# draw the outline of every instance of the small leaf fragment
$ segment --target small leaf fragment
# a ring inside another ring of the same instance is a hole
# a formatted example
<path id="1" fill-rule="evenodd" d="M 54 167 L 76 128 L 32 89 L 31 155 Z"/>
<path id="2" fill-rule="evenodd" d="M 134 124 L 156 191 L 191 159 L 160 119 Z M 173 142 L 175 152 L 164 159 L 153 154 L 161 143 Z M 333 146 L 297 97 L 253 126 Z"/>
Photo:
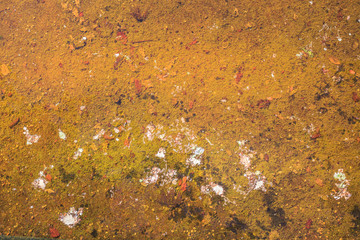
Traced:
<path id="1" fill-rule="evenodd" d="M 340 63 L 339 59 L 338 59 L 334 57 L 329 57 L 330 62 L 336 65 L 340 65 Z"/>
<path id="2" fill-rule="evenodd" d="M 0 66 L 0 73 L 5 76 L 9 74 L 10 72 L 10 71 L 7 65 L 3 64 Z"/>

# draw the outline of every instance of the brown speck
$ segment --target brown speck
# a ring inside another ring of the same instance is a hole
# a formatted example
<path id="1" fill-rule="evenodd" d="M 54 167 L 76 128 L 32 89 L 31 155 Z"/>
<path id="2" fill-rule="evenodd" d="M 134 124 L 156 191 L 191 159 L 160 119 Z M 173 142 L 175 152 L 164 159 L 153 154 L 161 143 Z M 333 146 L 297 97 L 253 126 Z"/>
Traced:
<path id="1" fill-rule="evenodd" d="M 15 126 L 20 122 L 20 118 L 17 118 L 11 122 L 9 126 L 9 128 L 13 128 Z"/>
<path id="2" fill-rule="evenodd" d="M 358 102 L 360 99 L 360 98 L 356 92 L 353 92 L 352 95 L 352 99 L 356 102 Z"/>

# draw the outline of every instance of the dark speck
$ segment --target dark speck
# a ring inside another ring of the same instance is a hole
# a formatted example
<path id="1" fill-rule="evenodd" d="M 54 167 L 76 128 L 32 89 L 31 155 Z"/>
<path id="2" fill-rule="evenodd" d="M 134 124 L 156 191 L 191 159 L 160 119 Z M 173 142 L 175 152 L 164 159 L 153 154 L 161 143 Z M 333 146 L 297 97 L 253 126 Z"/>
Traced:
<path id="1" fill-rule="evenodd" d="M 98 233 L 96 229 L 92 229 L 94 230 L 91 232 L 91 234 L 95 239 L 98 235 Z"/>
<path id="2" fill-rule="evenodd" d="M 114 104 L 121 105 L 122 102 L 121 98 L 116 102 L 114 102 L 116 103 Z"/>

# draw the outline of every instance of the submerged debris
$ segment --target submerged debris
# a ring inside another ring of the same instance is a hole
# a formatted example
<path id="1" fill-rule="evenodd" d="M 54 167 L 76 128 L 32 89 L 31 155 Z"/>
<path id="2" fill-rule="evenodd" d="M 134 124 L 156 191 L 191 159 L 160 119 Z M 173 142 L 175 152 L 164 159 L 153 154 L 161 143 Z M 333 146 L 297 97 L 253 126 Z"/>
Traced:
<path id="1" fill-rule="evenodd" d="M 159 158 L 165 158 L 165 154 L 166 152 L 165 148 L 161 147 L 160 147 L 156 155 L 155 156 Z"/>
<path id="2" fill-rule="evenodd" d="M 240 184 L 239 186 L 235 185 L 234 184 L 234 189 L 238 192 L 244 195 L 248 195 L 251 191 L 256 190 L 260 190 L 264 192 L 268 191 L 267 190 L 265 187 L 266 184 L 272 186 L 272 183 L 267 181 L 265 176 L 262 175 L 260 171 L 253 172 L 249 171 L 245 171 L 247 172 L 243 175 L 248 179 L 248 186 L 246 191 L 241 190 L 242 186 Z"/>
<path id="3" fill-rule="evenodd" d="M 224 195 L 224 190 L 222 186 L 218 184 L 216 184 L 212 182 L 209 183 L 209 184 L 205 186 L 201 186 L 201 192 L 204 194 L 211 194 L 209 193 L 213 192 L 217 195 L 222 196 Z"/>
<path id="4" fill-rule="evenodd" d="M 156 125 L 152 123 L 149 124 L 145 127 L 143 141 L 145 144 L 145 140 L 151 141 L 157 138 L 161 140 L 169 143 L 175 152 L 184 152 L 186 153 L 191 152 L 197 147 L 195 143 L 197 137 L 193 131 L 187 127 L 185 119 L 181 118 L 180 120 L 175 120 L 175 123 L 170 126 L 173 127 L 166 132 L 164 128 L 161 124 Z"/>
<path id="5" fill-rule="evenodd" d="M 250 149 L 249 150 L 245 144 L 246 144 L 247 140 L 239 140 L 237 142 L 239 146 L 239 150 L 240 152 L 238 154 L 240 158 L 240 164 L 242 164 L 245 170 L 248 170 L 250 168 L 251 164 L 251 160 L 253 157 L 255 153 L 255 152 Z"/>
<path id="6" fill-rule="evenodd" d="M 141 10 L 139 6 L 137 6 L 133 8 L 130 13 L 132 17 L 138 21 L 138 22 L 142 22 L 146 20 L 149 14 L 149 10 L 148 9 L 142 10 Z"/>
<path id="7" fill-rule="evenodd" d="M 250 155 L 245 154 L 241 153 L 239 155 L 240 159 L 240 163 L 244 166 L 245 170 L 249 169 L 249 168 L 251 165 L 251 160 L 252 154 Z"/>
<path id="8" fill-rule="evenodd" d="M 60 130 L 62 129 L 58 129 L 59 133 L 59 138 L 63 140 L 66 140 L 67 138 L 65 133 Z"/>
<path id="9" fill-rule="evenodd" d="M 36 179 L 32 182 L 33 187 L 35 188 L 39 188 L 43 190 L 45 190 L 46 185 L 48 182 L 45 178 L 44 173 L 43 175 L 41 171 L 40 173 L 40 177 Z"/>
<path id="10" fill-rule="evenodd" d="M 243 175 L 246 176 L 248 179 L 248 188 L 247 193 L 248 193 L 253 190 L 261 190 L 265 192 L 266 192 L 265 183 L 267 183 L 266 178 L 266 177 L 260 174 L 262 173 L 260 171 L 252 172 L 248 171 Z"/>
<path id="11" fill-rule="evenodd" d="M 147 177 L 143 179 L 140 179 L 140 182 L 145 185 L 150 185 L 148 184 L 156 183 L 158 181 L 159 177 L 159 173 L 161 173 L 161 169 L 157 167 L 153 167 Z"/>
<path id="12" fill-rule="evenodd" d="M 45 173 L 45 172 L 47 168 L 46 166 L 44 169 L 44 170 L 39 172 L 39 178 L 35 179 L 32 183 L 33 187 L 39 189 L 45 190 L 46 186 L 46 185 L 48 182 L 47 180 L 51 181 L 51 178 L 47 177 Z M 53 165 L 52 165 L 48 168 L 53 168 Z"/>
<path id="13" fill-rule="evenodd" d="M 34 143 L 37 143 L 41 136 L 39 135 L 32 135 L 30 134 L 28 129 L 26 128 L 28 127 L 24 127 L 23 130 L 24 130 L 23 134 L 24 133 L 27 139 L 27 145 L 30 145 Z"/>
<path id="14" fill-rule="evenodd" d="M 105 133 L 105 131 L 106 130 L 102 129 L 94 136 L 93 135 L 93 140 L 97 140 L 101 138 Z"/>
<path id="15" fill-rule="evenodd" d="M 79 158 L 82 154 L 83 150 L 82 148 L 77 148 L 79 149 L 75 152 L 74 153 L 73 159 L 75 160 Z"/>
<path id="16" fill-rule="evenodd" d="M 71 228 L 73 227 L 81 221 L 80 217 L 78 216 L 82 215 L 83 209 L 84 208 L 80 208 L 76 211 L 74 207 L 71 207 L 68 213 L 60 214 L 59 219 L 62 222 L 66 225 Z"/>
<path id="17" fill-rule="evenodd" d="M 347 191 L 347 187 L 350 185 L 350 181 L 346 179 L 346 177 L 344 173 L 343 174 L 343 169 L 338 169 L 338 171 L 334 173 L 334 179 L 339 181 L 339 183 L 335 183 L 335 184 L 338 189 L 338 191 L 334 193 L 331 194 L 334 198 L 336 200 L 343 198 L 346 200 L 348 200 L 351 196 L 351 194 Z"/>
<path id="18" fill-rule="evenodd" d="M 170 169 L 166 171 L 166 169 L 161 169 L 157 167 L 153 167 L 148 175 L 144 178 L 139 180 L 142 184 L 146 186 L 150 184 L 154 184 L 158 182 L 159 180 L 161 186 L 164 185 L 171 183 L 175 185 L 176 185 L 178 180 L 177 177 L 177 171 L 172 169 Z"/>
<path id="19" fill-rule="evenodd" d="M 198 147 L 196 147 L 193 153 L 186 161 L 186 163 L 192 166 L 196 166 L 201 164 L 201 161 L 202 155 L 204 152 L 205 151 L 204 148 Z"/>

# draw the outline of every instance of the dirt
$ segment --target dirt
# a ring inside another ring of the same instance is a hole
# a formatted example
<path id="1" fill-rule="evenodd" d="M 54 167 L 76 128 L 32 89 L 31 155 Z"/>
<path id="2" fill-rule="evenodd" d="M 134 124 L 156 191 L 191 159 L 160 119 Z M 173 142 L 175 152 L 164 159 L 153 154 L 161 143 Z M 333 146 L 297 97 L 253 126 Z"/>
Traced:
<path id="1" fill-rule="evenodd" d="M 0 2 L 0 205 L 0 235 L 72 239 L 358 239 L 360 234 L 359 194 L 360 102 L 359 3 L 352 1 L 229 1 L 206 0 L 158 1 L 4 0 Z M 78 222 L 71 228 L 59 219 L 62 214 L 66 214 L 71 207 L 83 210 Z M 45 185 L 43 189 L 33 182 L 39 178 Z M 165 150 L 164 157 L 155 156 L 161 148 Z M 151 178 L 153 171 L 159 171 L 159 178 Z M 345 179 L 335 179 L 340 170 Z"/>

